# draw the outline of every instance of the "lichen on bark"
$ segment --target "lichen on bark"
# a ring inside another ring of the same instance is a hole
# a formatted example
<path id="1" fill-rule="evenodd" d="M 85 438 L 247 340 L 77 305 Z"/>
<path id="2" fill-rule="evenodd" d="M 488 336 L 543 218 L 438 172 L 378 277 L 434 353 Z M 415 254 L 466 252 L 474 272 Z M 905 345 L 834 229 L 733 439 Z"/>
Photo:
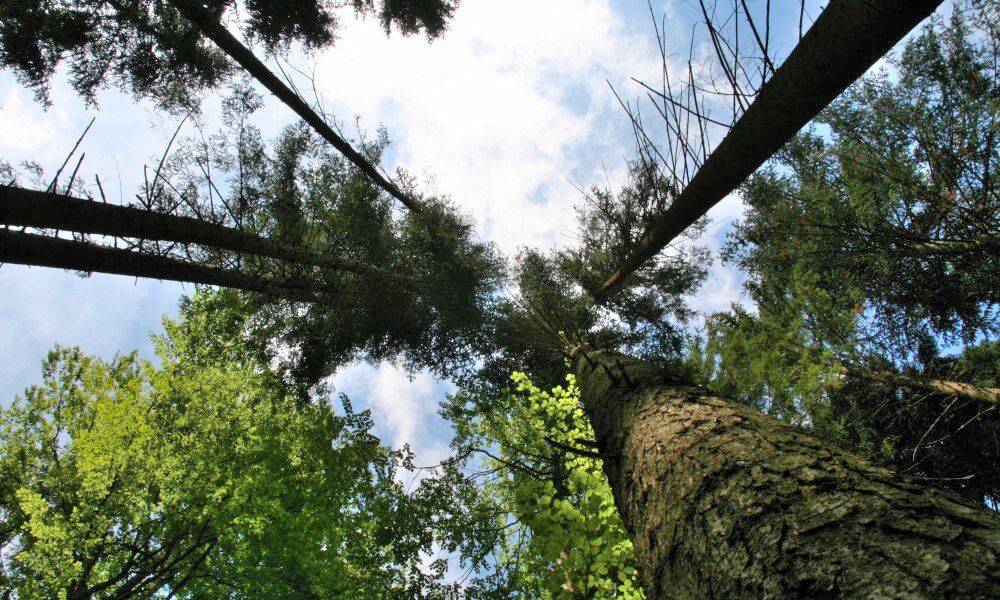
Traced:
<path id="1" fill-rule="evenodd" d="M 648 598 L 785 598 L 789 597 L 940 598 L 1000 598 L 1000 516 L 950 492 L 918 484 L 736 402 L 722 398 L 676 374 L 666 374 L 624 355 L 600 351 L 579 351 L 576 377 L 604 459 L 604 466 L 620 512 L 634 544 Z"/>

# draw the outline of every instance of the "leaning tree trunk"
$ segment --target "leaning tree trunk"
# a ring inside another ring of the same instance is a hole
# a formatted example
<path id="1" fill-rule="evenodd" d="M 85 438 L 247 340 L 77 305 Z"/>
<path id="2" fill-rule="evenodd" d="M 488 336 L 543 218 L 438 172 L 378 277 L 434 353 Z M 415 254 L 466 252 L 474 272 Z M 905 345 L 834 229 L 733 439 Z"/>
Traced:
<path id="1" fill-rule="evenodd" d="M 612 353 L 593 351 L 578 354 L 577 377 L 619 511 L 634 544 L 648 598 L 810 598 L 821 597 L 1000 598 L 1000 515 L 966 501 L 952 493 L 919 485 L 751 409 L 630 358 Z"/>
<path id="2" fill-rule="evenodd" d="M 385 178 L 369 160 L 353 148 L 330 127 L 323 118 L 306 103 L 300 96 L 273 73 L 253 53 L 249 48 L 236 39 L 217 18 L 207 13 L 203 5 L 196 0 L 169 0 L 171 4 L 200 30 L 204 36 L 210 39 L 224 52 L 307 123 L 321 136 L 332 145 L 374 183 L 399 201 L 412 212 L 420 212 L 423 208 L 417 200 L 401 191 L 395 184 Z M 131 18 L 130 9 L 117 0 L 113 0 L 109 3 L 126 18 Z"/>
<path id="3" fill-rule="evenodd" d="M 332 302 L 338 290 L 330 286 L 310 279 L 273 277 L 187 261 L 175 258 L 116 248 L 88 242 L 0 229 L 0 263 L 8 263 L 148 278 L 226 287 L 259 293 L 267 296 L 301 302 Z"/>
<path id="4" fill-rule="evenodd" d="M 1000 388 L 986 387 L 958 381 L 929 378 L 912 377 L 888 371 L 881 371 L 862 369 L 848 368 L 847 373 L 854 376 L 876 382 L 900 385 L 904 386 L 951 396 L 958 396 L 968 399 L 996 404 L 1000 404 Z"/>
<path id="5" fill-rule="evenodd" d="M 621 286 L 624 280 L 743 182 L 837 96 L 859 77 L 922 20 L 930 15 L 943 0 L 831 0 L 809 30 L 768 82 L 762 86 L 755 100 L 734 125 L 687 185 L 645 233 L 631 253 L 592 295 L 602 301 Z"/>
<path id="6" fill-rule="evenodd" d="M 1 186 L 0 191 L 0 224 L 122 237 L 190 244 L 233 251 L 245 256 L 254 255 L 279 259 L 290 264 L 311 265 L 363 275 L 379 277 L 398 285 L 411 286 L 415 284 L 412 278 L 383 267 L 363 263 L 344 257 L 318 253 L 302 247 L 192 217 L 173 215 L 135 207 L 114 205 L 56 193 L 31 190 L 14 186 Z"/>

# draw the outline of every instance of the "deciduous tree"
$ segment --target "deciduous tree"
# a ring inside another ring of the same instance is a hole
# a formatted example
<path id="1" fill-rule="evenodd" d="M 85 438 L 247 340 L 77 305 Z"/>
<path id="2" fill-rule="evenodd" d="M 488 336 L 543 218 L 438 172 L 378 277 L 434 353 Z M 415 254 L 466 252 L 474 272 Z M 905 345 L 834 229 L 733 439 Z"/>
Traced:
<path id="1" fill-rule="evenodd" d="M 74 349 L 56 347 L 43 364 L 43 381 L 0 413 L 0 504 L 4 517 L 0 532 L 0 586 L 24 598 L 152 597 L 166 593 L 182 597 L 375 597 L 416 595 L 413 576 L 419 576 L 418 554 L 430 540 L 401 510 L 407 498 L 393 476 L 404 455 L 384 448 L 372 434 L 368 414 L 334 410 L 325 400 L 304 402 L 230 332 L 235 323 L 221 320 L 206 296 L 197 294 L 182 310 L 181 321 L 165 321 L 165 333 L 156 340 L 159 367 L 130 354 L 105 362 Z M 396 537 L 394 521 L 405 522 L 407 531 Z"/>

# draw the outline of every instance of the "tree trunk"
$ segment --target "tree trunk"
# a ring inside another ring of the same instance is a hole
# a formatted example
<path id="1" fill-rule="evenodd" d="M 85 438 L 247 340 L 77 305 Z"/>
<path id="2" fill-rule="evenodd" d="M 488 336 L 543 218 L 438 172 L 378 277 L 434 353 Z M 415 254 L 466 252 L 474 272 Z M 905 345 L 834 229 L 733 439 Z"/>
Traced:
<path id="1" fill-rule="evenodd" d="M 950 493 L 914 483 L 738 403 L 715 396 L 707 390 L 623 355 L 598 351 L 578 352 L 576 370 L 584 404 L 593 425 L 616 503 L 633 542 L 648 598 L 826 598 L 831 597 L 1000 598 L 1000 516 Z"/>
<path id="2" fill-rule="evenodd" d="M 1000 404 L 1000 388 L 981 387 L 968 383 L 950 380 L 917 378 L 887 371 L 876 371 L 850 368 L 846 371 L 851 375 L 872 381 L 899 385 L 952 396 L 958 396 L 968 399 L 985 402 Z"/>
<path id="3" fill-rule="evenodd" d="M 100 203 L 55 193 L 37 191 L 11 186 L 0 187 L 0 220 L 2 224 L 151 240 L 155 240 L 194 244 L 233 251 L 238 253 L 275 258 L 294 264 L 311 265 L 384 278 L 408 286 L 414 285 L 413 279 L 381 267 L 369 265 L 342 257 L 321 254 L 242 231 L 194 218 L 164 214 L 139 208 Z"/>
<path id="4" fill-rule="evenodd" d="M 250 50 L 238 40 L 214 17 L 208 14 L 197 0 L 169 0 L 171 4 L 224 52 L 307 123 L 321 136 L 331 144 L 375 183 L 413 212 L 419 212 L 422 208 L 417 201 L 402 192 L 396 185 L 384 178 L 374 166 L 343 139 L 296 93 L 267 68 Z M 129 17 L 128 9 L 114 0 L 110 3 L 125 17 Z"/>
<path id="5" fill-rule="evenodd" d="M 858 78 L 923 19 L 930 15 L 943 0 L 831 0 L 785 61 L 761 88 L 757 97 L 671 205 L 645 234 L 633 251 L 593 294 L 599 301 L 611 293 L 632 273 L 738 186 L 838 95 Z"/>
<path id="6" fill-rule="evenodd" d="M 1000 236 L 994 233 L 986 233 L 973 236 L 969 239 L 907 240 L 896 245 L 895 251 L 904 255 L 919 256 L 954 255 L 984 253 L 997 253 L 1000 249 Z"/>
<path id="7" fill-rule="evenodd" d="M 302 302 L 318 302 L 329 301 L 337 290 L 310 280 L 261 276 L 223 268 L 188 262 L 177 259 L 59 238 L 11 231 L 0 229 L 0 262 L 132 276 L 219 286 L 254 292 L 273 297 Z"/>

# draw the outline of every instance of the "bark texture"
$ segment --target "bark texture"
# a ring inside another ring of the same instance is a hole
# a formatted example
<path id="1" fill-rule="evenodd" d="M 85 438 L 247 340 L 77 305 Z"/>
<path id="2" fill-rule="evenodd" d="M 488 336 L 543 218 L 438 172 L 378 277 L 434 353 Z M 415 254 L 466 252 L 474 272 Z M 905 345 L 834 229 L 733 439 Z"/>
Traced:
<path id="1" fill-rule="evenodd" d="M 594 351 L 577 353 L 577 376 L 619 510 L 633 541 L 648 598 L 1000 598 L 1000 516 L 951 493 L 912 483 L 859 457 L 827 445 L 797 429 L 640 362 L 618 354 Z"/>

